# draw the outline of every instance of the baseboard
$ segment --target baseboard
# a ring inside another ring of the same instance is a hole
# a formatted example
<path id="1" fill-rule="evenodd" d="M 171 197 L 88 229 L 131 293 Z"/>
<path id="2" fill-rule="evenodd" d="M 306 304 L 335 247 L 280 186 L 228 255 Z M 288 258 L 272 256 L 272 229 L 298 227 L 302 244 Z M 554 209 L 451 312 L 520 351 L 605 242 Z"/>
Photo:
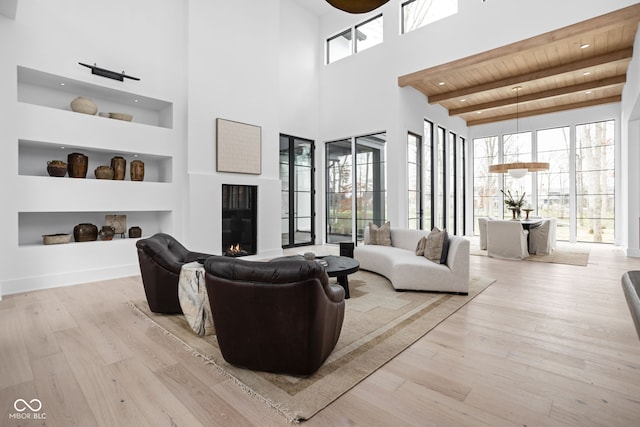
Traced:
<path id="1" fill-rule="evenodd" d="M 639 258 L 640 258 L 640 249 L 636 248 L 627 248 L 626 250 L 626 254 L 628 257 Z"/>
<path id="2" fill-rule="evenodd" d="M 131 276 L 140 274 L 139 265 L 135 264 L 115 266 L 106 268 L 89 270 L 77 271 L 33 277 L 27 277 L 9 280 L 4 280 L 0 285 L 0 299 L 4 296 L 14 294 L 67 286 Z"/>

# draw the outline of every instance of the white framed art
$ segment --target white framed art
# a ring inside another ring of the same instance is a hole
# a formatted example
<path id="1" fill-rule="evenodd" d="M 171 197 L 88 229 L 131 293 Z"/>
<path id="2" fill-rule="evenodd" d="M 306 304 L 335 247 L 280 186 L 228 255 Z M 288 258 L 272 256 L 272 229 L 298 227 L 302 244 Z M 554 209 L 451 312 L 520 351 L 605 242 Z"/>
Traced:
<path id="1" fill-rule="evenodd" d="M 216 170 L 219 172 L 227 172 L 251 174 L 261 175 L 261 127 L 220 118 L 216 118 L 216 137 L 217 141 L 216 162 Z"/>

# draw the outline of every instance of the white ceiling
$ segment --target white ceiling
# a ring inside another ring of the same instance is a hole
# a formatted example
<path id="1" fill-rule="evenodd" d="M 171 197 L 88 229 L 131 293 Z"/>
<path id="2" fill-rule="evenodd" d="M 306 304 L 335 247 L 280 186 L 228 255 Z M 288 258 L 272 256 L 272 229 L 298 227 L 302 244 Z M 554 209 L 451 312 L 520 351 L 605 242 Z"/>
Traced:
<path id="1" fill-rule="evenodd" d="M 294 0 L 300 5 L 314 14 L 320 16 L 332 10 L 334 8 L 324 0 Z"/>

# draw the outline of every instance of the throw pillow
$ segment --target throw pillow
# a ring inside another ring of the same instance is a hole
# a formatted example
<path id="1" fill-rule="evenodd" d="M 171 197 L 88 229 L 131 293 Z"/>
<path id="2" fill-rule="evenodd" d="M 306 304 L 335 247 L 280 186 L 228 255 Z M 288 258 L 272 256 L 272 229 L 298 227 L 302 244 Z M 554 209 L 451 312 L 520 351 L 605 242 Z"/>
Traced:
<path id="1" fill-rule="evenodd" d="M 419 241 L 416 247 L 416 248 L 415 252 L 417 256 L 424 256 L 424 252 L 426 244 L 426 236 L 423 236 Z"/>
<path id="2" fill-rule="evenodd" d="M 435 227 L 429 234 L 426 239 L 426 243 L 424 252 L 424 256 L 428 259 L 436 263 L 441 263 L 444 241 L 447 235 L 446 230 L 442 231 Z"/>
<path id="3" fill-rule="evenodd" d="M 368 244 L 374 245 L 391 246 L 390 227 L 390 222 L 386 222 L 385 224 L 380 227 L 373 223 L 369 223 L 369 231 L 370 243 Z"/>
<path id="4" fill-rule="evenodd" d="M 442 252 L 440 260 L 440 264 L 446 264 L 447 258 L 448 257 L 449 243 L 448 233 L 444 229 L 444 235 Z"/>

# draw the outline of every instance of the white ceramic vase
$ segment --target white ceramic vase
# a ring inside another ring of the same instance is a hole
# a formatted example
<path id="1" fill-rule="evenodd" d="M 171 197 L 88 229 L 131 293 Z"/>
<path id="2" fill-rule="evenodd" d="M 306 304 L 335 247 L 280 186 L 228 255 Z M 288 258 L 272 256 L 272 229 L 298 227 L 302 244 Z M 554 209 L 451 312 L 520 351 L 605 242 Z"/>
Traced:
<path id="1" fill-rule="evenodd" d="M 95 115 L 98 109 L 96 105 L 89 97 L 79 96 L 73 100 L 70 104 L 72 111 L 91 115 Z"/>

